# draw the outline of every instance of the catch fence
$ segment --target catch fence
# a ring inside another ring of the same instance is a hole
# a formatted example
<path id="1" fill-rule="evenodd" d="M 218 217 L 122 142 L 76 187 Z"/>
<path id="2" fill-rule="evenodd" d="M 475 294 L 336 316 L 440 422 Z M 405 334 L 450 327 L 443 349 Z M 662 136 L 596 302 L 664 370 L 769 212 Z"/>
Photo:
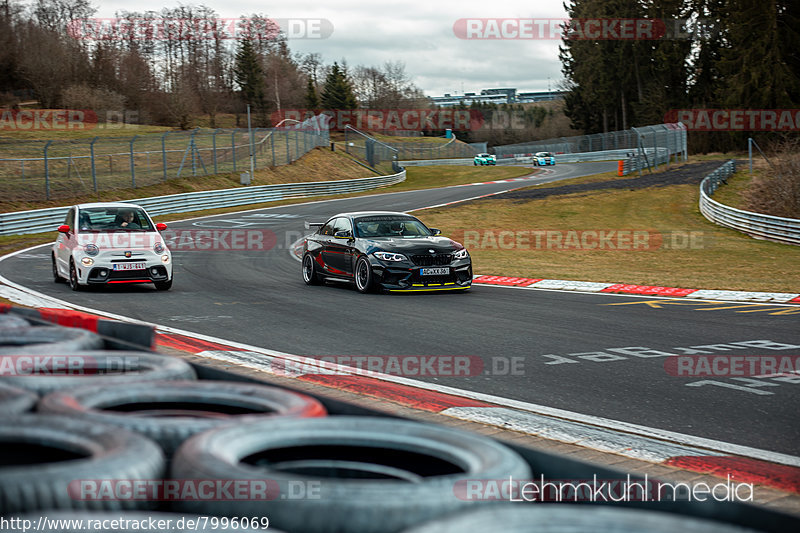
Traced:
<path id="1" fill-rule="evenodd" d="M 671 158 L 686 160 L 688 156 L 687 139 L 687 131 L 683 123 L 667 123 L 605 133 L 548 139 L 534 142 L 497 146 L 493 150 L 498 159 L 533 155 L 537 152 L 551 152 L 557 155 L 568 154 L 595 152 L 606 152 L 624 150 L 630 151 L 625 157 L 637 159 L 629 165 L 632 171 L 668 163 Z"/>
<path id="2" fill-rule="evenodd" d="M 252 137 L 248 129 L 226 129 L 182 131 L 171 131 L 160 134 L 136 135 L 129 137 L 98 137 L 76 140 L 32 140 L 0 139 L 0 196 L 8 201 L 45 200 L 70 197 L 97 191 L 131 187 L 136 188 L 165 182 L 171 179 L 250 170 L 251 145 L 256 170 L 291 163 L 315 147 L 329 145 L 328 128 L 307 122 L 276 128 L 252 129 Z"/>

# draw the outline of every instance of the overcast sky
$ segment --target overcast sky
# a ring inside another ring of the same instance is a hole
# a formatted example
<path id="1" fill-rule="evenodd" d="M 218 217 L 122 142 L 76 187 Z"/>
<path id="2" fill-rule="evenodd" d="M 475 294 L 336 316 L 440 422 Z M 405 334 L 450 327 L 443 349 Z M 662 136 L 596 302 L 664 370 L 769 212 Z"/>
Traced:
<path id="1" fill-rule="evenodd" d="M 326 64 L 345 59 L 349 65 L 379 66 L 388 61 L 402 61 L 414 83 L 430 97 L 449 93 L 478 92 L 484 88 L 513 87 L 523 91 L 548 91 L 548 77 L 553 90 L 562 78 L 558 56 L 559 41 L 554 39 L 520 40 L 467 40 L 456 37 L 453 24 L 459 19 L 486 18 L 562 19 L 566 16 L 560 0 L 459 0 L 455 2 L 428 0 L 287 0 L 269 3 L 256 0 L 240 0 L 175 1 L 139 0 L 135 2 L 118 0 L 96 0 L 92 3 L 98 8 L 97 17 L 113 17 L 117 10 L 144 11 L 191 4 L 211 7 L 223 18 L 260 12 L 274 19 L 325 19 L 331 23 L 334 32 L 326 39 L 289 39 L 292 52 L 320 53 Z"/>

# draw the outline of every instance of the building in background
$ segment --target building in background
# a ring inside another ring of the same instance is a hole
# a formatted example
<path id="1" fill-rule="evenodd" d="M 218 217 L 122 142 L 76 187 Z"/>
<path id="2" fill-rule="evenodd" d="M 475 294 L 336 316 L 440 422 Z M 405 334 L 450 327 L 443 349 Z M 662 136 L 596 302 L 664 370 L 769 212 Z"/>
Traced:
<path id="1" fill-rule="evenodd" d="M 462 95 L 455 95 L 447 93 L 442 96 L 434 96 L 429 98 L 432 103 L 440 107 L 455 107 L 462 104 L 468 106 L 474 103 L 512 104 L 523 103 L 531 103 L 556 100 L 563 98 L 567 91 L 517 92 L 517 88 L 493 88 L 491 89 L 482 89 L 479 94 L 472 92 L 467 92 Z"/>

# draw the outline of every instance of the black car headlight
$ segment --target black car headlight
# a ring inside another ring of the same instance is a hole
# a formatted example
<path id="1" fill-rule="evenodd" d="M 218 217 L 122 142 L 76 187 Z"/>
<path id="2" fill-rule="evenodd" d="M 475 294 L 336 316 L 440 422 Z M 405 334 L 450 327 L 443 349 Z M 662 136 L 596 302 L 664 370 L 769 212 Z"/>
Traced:
<path id="1" fill-rule="evenodd" d="M 380 260 L 392 262 L 408 261 L 407 260 L 406 256 L 402 254 L 382 251 L 374 252 L 373 255 Z"/>
<path id="2" fill-rule="evenodd" d="M 468 257 L 470 257 L 466 248 L 462 248 L 462 249 L 456 251 L 453 255 L 453 259 L 456 260 L 464 259 Z"/>

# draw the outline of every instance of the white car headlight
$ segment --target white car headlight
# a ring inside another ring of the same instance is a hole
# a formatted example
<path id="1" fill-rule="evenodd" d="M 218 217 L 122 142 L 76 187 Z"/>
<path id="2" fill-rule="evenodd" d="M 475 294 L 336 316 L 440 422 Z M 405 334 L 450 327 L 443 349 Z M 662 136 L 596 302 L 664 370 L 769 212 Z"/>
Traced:
<path id="1" fill-rule="evenodd" d="M 453 259 L 464 259 L 468 257 L 470 257 L 466 248 L 462 248 L 462 249 L 456 251 L 453 255 Z"/>
<path id="2" fill-rule="evenodd" d="M 405 255 L 397 253 L 379 251 L 372 254 L 379 259 L 385 261 L 397 262 L 402 261 L 406 261 L 407 259 Z"/>
<path id="3" fill-rule="evenodd" d="M 163 244 L 159 241 L 154 244 L 153 249 L 156 254 L 161 254 L 163 253 L 165 249 Z"/>
<path id="4" fill-rule="evenodd" d="M 84 252 L 88 255 L 93 257 L 99 254 L 99 248 L 96 244 L 89 243 L 84 246 Z"/>
<path id="5" fill-rule="evenodd" d="M 167 264 L 171 261 L 171 258 L 169 254 L 165 254 L 161 256 L 161 259 L 162 263 Z"/>
<path id="6" fill-rule="evenodd" d="M 94 260 L 92 258 L 88 257 L 84 257 L 81 259 L 81 263 L 85 266 L 90 266 L 94 264 Z"/>

